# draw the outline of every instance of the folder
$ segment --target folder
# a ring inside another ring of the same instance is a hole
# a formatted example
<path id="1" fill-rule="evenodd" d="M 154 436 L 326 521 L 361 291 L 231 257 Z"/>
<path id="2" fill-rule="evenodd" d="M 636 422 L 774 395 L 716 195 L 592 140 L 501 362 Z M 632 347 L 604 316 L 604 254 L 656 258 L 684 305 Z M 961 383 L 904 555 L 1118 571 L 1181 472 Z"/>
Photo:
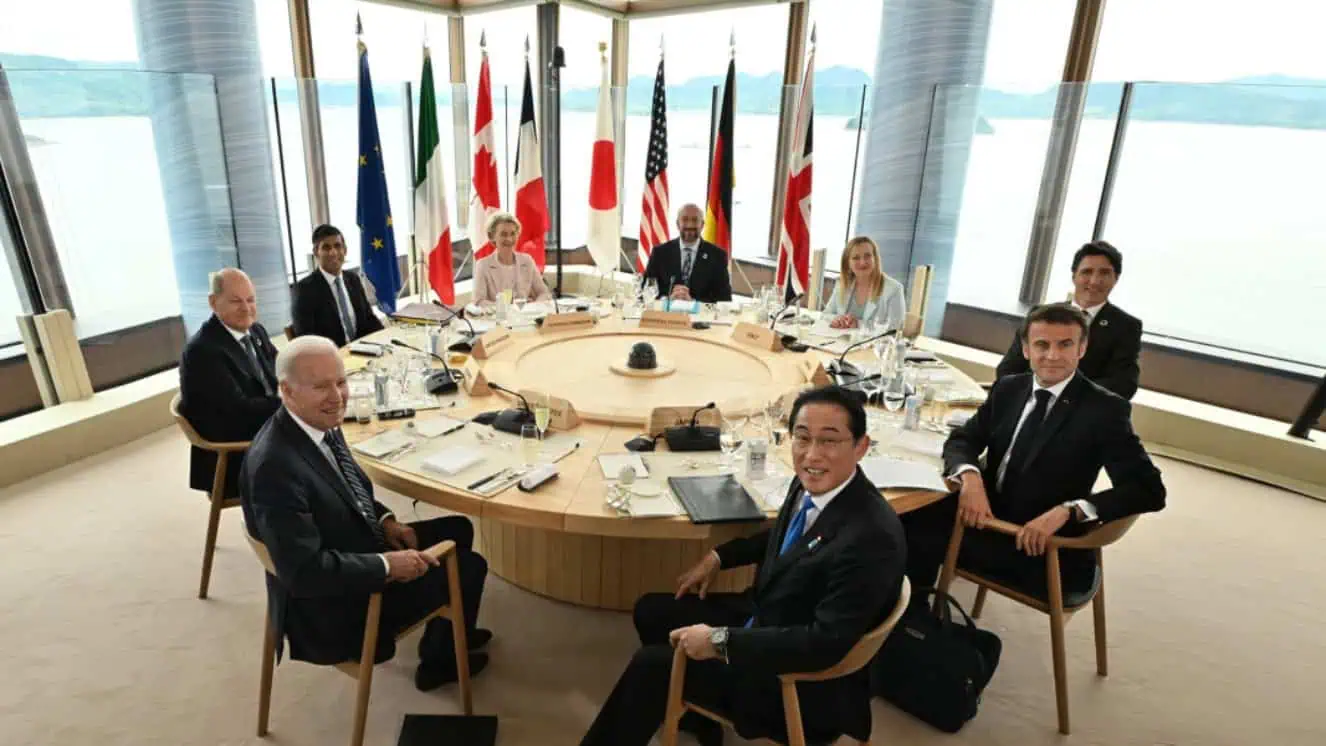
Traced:
<path id="1" fill-rule="evenodd" d="M 668 483 L 695 524 L 762 521 L 766 516 L 742 485 L 731 475 L 712 476 L 668 477 Z"/>

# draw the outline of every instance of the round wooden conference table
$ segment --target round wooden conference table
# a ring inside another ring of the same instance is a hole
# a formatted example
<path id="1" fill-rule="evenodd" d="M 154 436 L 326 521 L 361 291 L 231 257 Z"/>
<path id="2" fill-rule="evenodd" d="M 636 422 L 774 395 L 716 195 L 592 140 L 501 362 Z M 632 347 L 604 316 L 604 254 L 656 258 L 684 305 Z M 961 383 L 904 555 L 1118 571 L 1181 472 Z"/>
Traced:
<path id="1" fill-rule="evenodd" d="M 581 446 L 557 462 L 558 477 L 527 493 L 513 485 L 487 497 L 433 478 L 428 472 L 356 453 L 357 459 L 376 484 L 405 496 L 475 518 L 490 571 L 514 585 L 557 600 L 597 608 L 629 610 L 641 593 L 674 590 L 677 577 L 717 543 L 770 526 L 777 509 L 768 509 L 764 523 L 694 525 L 686 516 L 641 518 L 622 514 L 604 503 L 609 485 L 596 459 L 601 454 L 626 452 L 624 443 L 642 433 L 652 410 L 672 406 L 688 411 L 713 401 L 723 413 L 754 414 L 772 401 L 811 386 L 818 366 L 836 356 L 814 349 L 801 353 L 757 347 L 734 340 L 734 326 L 716 324 L 707 330 L 647 328 L 613 314 L 588 327 L 562 331 L 514 330 L 481 361 L 469 361 L 468 376 L 481 368 L 484 377 L 514 391 L 535 390 L 571 401 L 582 422 L 566 433 L 579 440 Z M 464 391 L 443 397 L 444 409 L 418 412 L 419 421 L 439 413 L 458 420 L 513 404 L 502 394 L 471 396 Z M 886 490 L 881 493 L 901 514 L 938 500 L 944 493 L 926 490 Z M 625 368 L 626 354 L 636 342 L 650 342 L 656 351 L 660 368 L 648 377 Z M 352 443 L 402 424 L 406 420 L 375 421 L 368 425 L 346 424 L 347 437 Z M 714 590 L 741 590 L 751 582 L 751 568 L 721 572 Z M 374 342 L 409 336 L 412 343 L 423 344 L 422 333 L 398 326 L 368 338 Z M 771 448 L 770 461 L 790 477 L 790 452 L 786 444 Z M 952 388 L 980 391 L 979 386 L 957 370 L 946 366 Z M 347 356 L 347 369 L 363 366 L 364 358 Z M 869 349 L 860 349 L 848 357 L 869 359 Z M 690 454 L 716 463 L 718 453 Z M 666 441 L 658 439 L 658 453 L 667 451 Z M 505 335 L 501 328 L 484 339 Z"/>

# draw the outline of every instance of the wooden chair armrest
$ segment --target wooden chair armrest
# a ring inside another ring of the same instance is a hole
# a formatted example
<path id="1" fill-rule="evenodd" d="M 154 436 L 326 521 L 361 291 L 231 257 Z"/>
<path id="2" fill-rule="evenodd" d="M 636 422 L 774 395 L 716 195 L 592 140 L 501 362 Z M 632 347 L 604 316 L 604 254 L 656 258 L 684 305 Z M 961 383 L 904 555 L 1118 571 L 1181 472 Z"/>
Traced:
<path id="1" fill-rule="evenodd" d="M 1022 526 L 1018 524 L 998 519 L 989 519 L 980 528 L 984 530 L 990 530 L 1009 535 L 1014 536 L 1021 530 Z"/>
<path id="2" fill-rule="evenodd" d="M 1050 546 L 1054 548 L 1081 549 L 1098 549 L 1113 543 L 1121 539 L 1138 519 L 1140 515 L 1133 515 L 1113 521 L 1104 523 L 1082 536 L 1078 537 L 1051 537 Z"/>
<path id="3" fill-rule="evenodd" d="M 213 442 L 207 441 L 205 445 L 199 447 L 220 453 L 221 452 L 240 452 L 245 451 L 251 446 L 251 441 L 223 442 Z"/>
<path id="4" fill-rule="evenodd" d="M 987 392 L 991 390 L 994 384 L 994 381 L 984 381 L 982 382 L 978 382 L 978 386 Z"/>
<path id="5" fill-rule="evenodd" d="M 451 540 L 446 540 L 422 550 L 424 554 L 428 555 L 440 561 L 449 554 L 453 553 L 456 547 L 455 542 Z"/>

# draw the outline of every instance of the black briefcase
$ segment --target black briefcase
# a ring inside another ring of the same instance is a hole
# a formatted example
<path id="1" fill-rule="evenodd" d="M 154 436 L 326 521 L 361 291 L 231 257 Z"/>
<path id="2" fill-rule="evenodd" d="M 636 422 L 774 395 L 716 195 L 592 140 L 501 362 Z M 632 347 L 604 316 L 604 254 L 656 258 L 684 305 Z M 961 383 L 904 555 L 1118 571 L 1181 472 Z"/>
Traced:
<path id="1" fill-rule="evenodd" d="M 871 694 L 883 698 L 912 715 L 945 732 L 955 733 L 976 714 L 982 692 L 992 677 L 1000 656 L 1002 643 L 994 633 L 979 629 L 954 598 L 933 589 L 925 589 L 919 594 L 924 603 L 914 600 L 871 664 Z M 931 596 L 939 596 L 943 601 L 938 614 L 932 612 Z M 956 609 L 962 618 L 954 621 L 951 609 Z"/>

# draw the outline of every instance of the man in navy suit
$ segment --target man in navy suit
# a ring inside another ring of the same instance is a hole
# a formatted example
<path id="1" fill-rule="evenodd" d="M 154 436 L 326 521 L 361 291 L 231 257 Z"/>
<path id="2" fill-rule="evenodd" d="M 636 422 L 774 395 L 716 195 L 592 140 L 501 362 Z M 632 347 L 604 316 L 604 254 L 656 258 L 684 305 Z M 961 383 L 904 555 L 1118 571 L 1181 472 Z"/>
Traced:
<path id="1" fill-rule="evenodd" d="M 648 594 L 637 600 L 633 619 L 642 644 L 624 671 L 581 744 L 585 746 L 645 746 L 664 720 L 673 647 L 682 647 L 689 658 L 684 685 L 686 699 L 729 717 L 744 738 L 767 737 L 786 742 L 778 674 L 821 670 L 838 663 L 867 632 L 880 624 L 896 604 L 903 578 L 906 550 L 900 518 L 857 465 L 870 447 L 864 407 L 850 392 L 830 385 L 800 394 L 791 411 L 793 465 L 796 474 L 774 527 L 718 546 L 679 579 L 677 593 Z M 867 741 L 871 728 L 868 675 L 864 669 L 844 678 L 797 685 L 807 741 L 831 742 L 841 734 Z M 755 586 L 743 593 L 710 593 L 707 589 L 719 570 L 757 564 Z M 716 723 L 694 716 L 682 718 L 681 727 L 695 734 L 703 746 L 722 743 L 722 731 Z"/>
<path id="2" fill-rule="evenodd" d="M 184 349 L 179 368 L 181 403 L 181 412 L 202 437 L 217 442 L 249 441 L 279 406 L 274 363 L 277 352 L 263 326 L 257 322 L 256 292 L 248 276 L 238 269 L 228 268 L 215 273 L 210 278 L 209 304 L 214 313 L 190 339 Z M 212 487 L 217 457 L 215 452 L 191 448 L 190 487 L 206 491 Z M 228 460 L 225 497 L 235 497 L 243 454 L 237 454 Z"/>
<path id="3" fill-rule="evenodd" d="M 679 210 L 677 221 L 679 237 L 658 245 L 653 248 L 643 277 L 657 281 L 660 296 L 683 301 L 693 300 L 706 303 L 731 300 L 732 295 L 728 270 L 728 255 L 723 249 L 700 238 L 704 222 L 703 213 L 696 204 L 686 204 Z"/>
<path id="4" fill-rule="evenodd" d="M 367 299 L 362 280 L 357 273 L 343 271 L 346 250 L 342 233 L 332 225 L 320 225 L 313 232 L 314 253 L 320 267 L 295 284 L 293 302 L 293 328 L 296 336 L 314 335 L 327 337 L 340 347 L 383 328 Z"/>

